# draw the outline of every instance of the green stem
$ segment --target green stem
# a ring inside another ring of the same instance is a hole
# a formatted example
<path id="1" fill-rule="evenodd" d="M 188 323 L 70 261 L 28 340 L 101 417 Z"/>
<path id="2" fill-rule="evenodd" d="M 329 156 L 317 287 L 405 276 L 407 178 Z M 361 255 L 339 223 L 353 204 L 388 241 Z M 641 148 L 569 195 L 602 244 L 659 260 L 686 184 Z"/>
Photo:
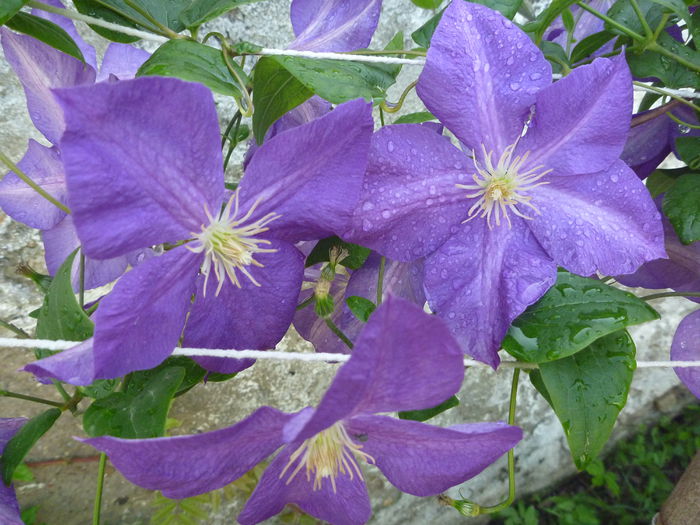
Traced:
<path id="1" fill-rule="evenodd" d="M 381 305 L 383 298 L 383 283 L 386 263 L 386 259 L 383 255 L 380 260 L 380 264 L 379 268 L 377 286 L 377 306 Z"/>
<path id="2" fill-rule="evenodd" d="M 104 478 L 107 455 L 101 452 L 98 465 L 98 474 L 96 491 L 93 510 L 93 516 L 92 525 L 100 525 L 101 502 L 104 484 Z"/>
<path id="3" fill-rule="evenodd" d="M 231 131 L 236 121 L 240 114 L 238 109 L 229 122 L 224 132 L 222 137 L 221 148 L 225 146 L 227 140 L 229 139 Z"/>
<path id="4" fill-rule="evenodd" d="M 640 87 L 646 90 L 655 92 L 660 94 L 674 99 L 692 108 L 696 111 L 700 111 L 700 107 L 693 103 L 675 94 L 658 87 L 645 84 L 637 81 L 633 81 L 633 85 Z"/>
<path id="5" fill-rule="evenodd" d="M 354 51 L 344 52 L 344 54 L 365 55 L 371 56 L 372 55 L 407 55 L 420 56 L 425 57 L 428 53 L 424 51 L 412 50 L 358 50 Z"/>
<path id="6" fill-rule="evenodd" d="M 72 399 L 72 398 L 65 389 L 60 382 L 54 379 L 51 380 L 51 381 L 53 385 L 54 385 L 61 396 L 67 404 L 71 403 Z"/>
<path id="7" fill-rule="evenodd" d="M 700 129 L 700 125 L 696 125 L 688 122 L 686 122 L 680 119 L 671 113 L 669 112 L 664 113 L 672 120 L 678 124 L 692 129 Z"/>
<path id="8" fill-rule="evenodd" d="M 325 318 L 326 324 L 331 331 L 340 339 L 351 349 L 353 349 L 354 345 L 352 342 L 333 321 L 329 318 Z"/>
<path id="9" fill-rule="evenodd" d="M 666 14 L 663 14 L 661 19 L 653 35 L 653 40 L 655 43 L 658 39 L 661 33 L 665 28 L 670 15 L 669 13 L 664 13 Z"/>
<path id="10" fill-rule="evenodd" d="M 582 1 L 579 1 L 575 3 L 581 8 L 598 18 L 605 21 L 611 26 L 622 32 L 631 38 L 640 42 L 645 42 L 645 37 L 628 28 L 609 17 L 592 8 Z"/>
<path id="11" fill-rule="evenodd" d="M 79 267 L 79 303 L 81 308 L 84 308 L 85 300 L 85 258 L 82 247 L 80 252 Z"/>
<path id="12" fill-rule="evenodd" d="M 13 398 L 25 400 L 48 405 L 53 406 L 59 408 L 63 408 L 64 404 L 62 403 L 46 399 L 28 395 L 12 392 L 5 390 L 0 390 L 0 396 Z"/>
<path id="13" fill-rule="evenodd" d="M 0 319 L 0 326 L 12 332 L 16 335 L 21 338 L 26 339 L 30 338 L 30 335 L 22 329 L 7 321 Z"/>
<path id="14" fill-rule="evenodd" d="M 396 104 L 388 105 L 385 100 L 380 103 L 380 108 L 389 113 L 395 113 L 399 111 L 402 107 L 406 97 L 411 90 L 416 86 L 418 81 L 417 80 L 410 83 L 403 92 L 400 97 Z"/>
<path id="15" fill-rule="evenodd" d="M 670 297 L 700 297 L 700 292 L 662 292 L 641 297 L 639 298 L 645 301 L 648 301 L 661 298 Z"/>
<path id="16" fill-rule="evenodd" d="M 312 304 L 315 298 L 314 294 L 312 292 L 311 296 L 306 299 L 296 306 L 296 311 L 301 310 Z"/>
<path id="17" fill-rule="evenodd" d="M 385 126 L 384 113 L 381 104 L 378 106 L 380 118 L 380 123 L 383 128 Z"/>
<path id="18" fill-rule="evenodd" d="M 106 3 L 102 0 L 94 0 L 97 4 L 111 11 L 128 20 L 134 24 L 154 33 L 159 33 L 159 29 L 157 27 L 152 27 L 146 24 L 142 21 L 119 9 L 113 5 Z"/>
<path id="19" fill-rule="evenodd" d="M 649 25 L 640 8 L 636 0 L 629 0 L 632 7 L 635 13 L 641 24 L 646 36 L 650 40 L 654 38 L 654 33 Z"/>
<path id="20" fill-rule="evenodd" d="M 651 51 L 664 55 L 670 58 L 689 69 L 694 70 L 692 71 L 700 72 L 700 65 L 694 63 L 687 60 L 681 56 L 676 54 L 655 42 L 652 42 L 645 48 Z"/>
<path id="21" fill-rule="evenodd" d="M 226 170 L 230 160 L 232 154 L 238 143 L 238 139 L 237 138 L 242 118 L 242 115 L 239 110 L 237 113 L 238 117 L 236 121 L 233 133 L 234 140 L 230 141 L 229 146 L 224 163 L 224 170 Z"/>
<path id="22" fill-rule="evenodd" d="M 23 181 L 40 195 L 55 206 L 68 214 L 71 213 L 70 209 L 52 196 L 37 184 L 27 175 L 23 172 L 6 156 L 0 151 L 0 160 Z"/>

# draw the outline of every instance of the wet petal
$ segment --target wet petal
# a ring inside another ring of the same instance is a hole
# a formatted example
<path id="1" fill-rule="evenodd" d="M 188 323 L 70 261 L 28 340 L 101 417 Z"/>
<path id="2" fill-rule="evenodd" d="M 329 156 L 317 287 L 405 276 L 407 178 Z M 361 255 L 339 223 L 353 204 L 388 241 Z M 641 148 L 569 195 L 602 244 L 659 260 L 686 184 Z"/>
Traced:
<path id="1" fill-rule="evenodd" d="M 56 225 L 66 214 L 27 185 L 13 172 L 8 172 L 0 182 L 0 207 L 4 212 L 15 220 L 37 229 L 49 229 Z M 24 157 L 18 162 L 17 166 L 36 183 L 59 202 L 66 203 L 66 187 L 64 171 L 59 151 L 56 147 L 48 148 L 30 139 L 28 145 L 28 149 Z"/>
<path id="2" fill-rule="evenodd" d="M 700 361 L 700 310 L 696 310 L 684 318 L 679 325 L 673 339 L 670 356 L 671 360 L 688 361 Z M 700 398 L 700 367 L 692 367 L 688 368 L 673 368 L 679 378 L 696 397 Z"/>
<path id="3" fill-rule="evenodd" d="M 50 89 L 93 84 L 95 80 L 95 70 L 79 60 L 63 53 L 31 37 L 14 33 L 2 27 L 0 33 L 6 59 L 17 75 L 24 89 L 30 116 L 37 129 L 53 144 L 58 144 L 65 127 L 62 110 Z"/>
<path id="4" fill-rule="evenodd" d="M 413 421 L 397 419 L 385 416 L 359 416 L 348 421 L 348 431 L 351 436 L 361 436 L 362 451 L 373 457 L 376 465 L 392 484 L 404 492 L 423 497 L 438 494 L 477 475 L 518 443 L 522 437 L 522 429 L 502 423 L 479 423 L 459 425 L 455 427 L 443 428 Z"/>
<path id="5" fill-rule="evenodd" d="M 631 76 L 623 55 L 611 59 L 598 58 L 591 64 L 576 68 L 568 75 L 538 93 L 534 119 L 520 145 L 519 151 L 530 151 L 529 166 L 542 165 L 560 175 L 594 173 L 605 169 L 618 159 L 623 149 L 629 129 L 633 98 Z"/>
<path id="6" fill-rule="evenodd" d="M 107 80 L 112 75 L 116 76 L 119 80 L 126 80 L 134 78 L 136 73 L 139 68 L 151 55 L 146 51 L 131 45 L 116 43 L 109 44 L 106 51 L 99 71 L 97 77 L 97 81 L 100 82 Z"/>
<path id="7" fill-rule="evenodd" d="M 313 481 L 307 480 L 305 473 L 301 471 L 289 482 L 289 470 L 282 477 L 282 473 L 290 457 L 300 443 L 286 446 L 266 469 L 254 491 L 238 518 L 238 522 L 244 525 L 253 525 L 269 518 L 282 511 L 287 503 L 295 504 L 306 513 L 335 525 L 361 525 L 367 522 L 372 514 L 366 487 L 364 481 L 355 474 L 353 480 L 347 475 L 341 475 L 336 478 L 336 490 L 334 491 L 329 480 L 324 479 L 320 490 L 313 490 Z"/>
<path id="8" fill-rule="evenodd" d="M 161 256 L 151 258 L 123 276 L 110 293 L 103 299 L 95 315 L 94 353 L 96 378 L 112 378 L 121 376 L 132 371 L 151 368 L 159 364 L 171 354 L 179 339 L 195 288 L 196 276 L 201 260 L 201 255 L 192 253 L 184 247 L 179 247 Z"/>
<path id="9" fill-rule="evenodd" d="M 370 105 L 359 99 L 341 105 L 328 114 L 302 126 L 295 127 L 277 135 L 260 147 L 250 162 L 240 185 L 241 209 L 247 210 L 259 199 L 260 203 L 250 220 L 257 220 L 272 211 L 282 216 L 270 224 L 270 237 L 295 242 L 301 240 L 318 239 L 340 233 L 348 228 L 352 212 L 359 196 L 366 165 L 373 124 Z"/>
<path id="10" fill-rule="evenodd" d="M 77 230 L 87 256 L 98 258 L 109 258 L 152 245 L 186 239 L 207 221 L 205 207 L 213 214 L 218 212 L 223 196 L 223 179 L 219 127 L 211 92 L 203 86 L 170 78 L 145 77 L 114 83 L 101 83 L 90 87 L 57 91 L 57 96 L 65 112 L 67 127 L 61 146 L 69 191 L 69 202 Z"/>
<path id="11" fill-rule="evenodd" d="M 465 2 L 453 2 L 447 8 L 432 39 L 425 67 L 419 79 L 417 92 L 427 108 L 471 150 L 479 151 L 482 144 L 489 150 L 496 150 L 497 156 L 520 135 L 538 91 L 551 83 L 551 66 L 524 32 L 497 12 L 483 6 Z"/>
<path id="12" fill-rule="evenodd" d="M 195 435 L 147 439 L 123 439 L 106 436 L 82 440 L 108 455 L 111 462 L 130 482 L 149 489 L 162 491 L 166 497 L 175 499 L 184 498 L 212 491 L 227 485 L 242 476 L 256 465 L 282 446 L 282 427 L 293 416 L 269 407 L 262 407 L 242 421 L 227 428 Z"/>
<path id="13" fill-rule="evenodd" d="M 634 272 L 643 262 L 666 257 L 663 245 L 663 234 L 660 216 L 647 190 L 637 176 L 622 161 L 617 161 L 611 168 L 593 175 L 566 176 L 562 177 L 550 176 L 546 178 L 547 184 L 540 186 L 533 194 L 533 204 L 541 211 L 541 215 L 527 223 L 548 254 L 560 265 L 575 274 L 590 275 L 598 271 L 607 276 Z"/>
<path id="14" fill-rule="evenodd" d="M 53 379 L 80 386 L 90 385 L 95 379 L 93 344 L 93 339 L 91 338 L 73 347 L 27 365 L 21 370 L 31 373 L 42 383 L 51 383 Z"/>
<path id="15" fill-rule="evenodd" d="M 291 49 L 332 52 L 351 51 L 368 47 L 378 23 L 382 4 L 381 0 L 356 0 L 349 2 L 342 0 L 293 0 L 290 13 L 293 28 L 296 38 L 288 47 Z"/>
<path id="16" fill-rule="evenodd" d="M 451 229 L 466 217 L 469 207 L 465 189 L 456 188 L 457 183 L 471 183 L 470 174 L 473 170 L 470 159 L 450 143 L 449 139 L 419 125 L 402 124 L 382 128 L 373 137 L 363 190 L 352 220 L 352 228 L 343 235 L 344 239 L 376 250 L 394 260 L 410 261 L 431 253 L 449 237 Z"/>
<path id="17" fill-rule="evenodd" d="M 512 321 L 530 305 L 536 301 L 554 284 L 556 277 L 556 267 L 520 218 L 514 218 L 510 229 L 504 224 L 491 230 L 484 219 L 476 219 L 466 224 L 438 250 L 426 259 L 425 280 L 424 284 L 428 301 L 432 311 L 446 322 L 465 353 L 494 367 L 499 363 L 498 352 L 501 341 Z"/>
<path id="18" fill-rule="evenodd" d="M 278 251 L 256 255 L 256 259 L 263 267 L 247 267 L 260 286 L 256 286 L 245 276 L 239 274 L 241 289 L 226 281 L 219 294 L 215 295 L 216 279 L 211 275 L 206 295 L 202 294 L 203 278 L 198 278 L 198 292 L 187 324 L 183 346 L 188 347 L 220 349 L 271 349 L 280 341 L 289 327 L 295 311 L 303 274 L 304 257 L 293 245 L 275 240 L 269 247 Z M 243 360 L 224 358 L 194 357 L 198 363 L 209 370 L 224 373 L 234 373 L 251 366 L 255 360 L 247 359 Z"/>

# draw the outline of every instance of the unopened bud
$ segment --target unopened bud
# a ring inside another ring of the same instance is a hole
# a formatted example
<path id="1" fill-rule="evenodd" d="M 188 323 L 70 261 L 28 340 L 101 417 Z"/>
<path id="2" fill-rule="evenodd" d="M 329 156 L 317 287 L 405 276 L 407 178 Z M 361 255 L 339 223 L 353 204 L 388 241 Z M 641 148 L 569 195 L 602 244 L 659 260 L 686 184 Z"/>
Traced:
<path id="1" fill-rule="evenodd" d="M 322 318 L 326 318 L 332 315 L 334 308 L 334 303 L 333 298 L 328 294 L 324 294 L 326 295 L 320 296 L 316 295 L 315 307 L 315 311 L 318 316 Z"/>

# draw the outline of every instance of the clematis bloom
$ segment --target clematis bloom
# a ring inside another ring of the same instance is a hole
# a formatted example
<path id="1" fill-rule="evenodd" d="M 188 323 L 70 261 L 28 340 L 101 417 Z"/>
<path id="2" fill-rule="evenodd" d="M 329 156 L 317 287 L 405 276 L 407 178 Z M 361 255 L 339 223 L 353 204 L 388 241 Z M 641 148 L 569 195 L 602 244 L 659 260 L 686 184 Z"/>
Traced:
<path id="1" fill-rule="evenodd" d="M 434 35 L 416 91 L 426 106 L 461 142 L 464 152 L 446 138 L 418 125 L 387 126 L 374 134 L 363 192 L 351 228 L 343 238 L 372 248 L 396 261 L 409 261 L 425 256 L 424 286 L 430 308 L 447 322 L 466 353 L 495 367 L 501 340 L 511 322 L 555 282 L 557 264 L 580 275 L 630 273 L 647 261 L 665 256 L 660 218 L 651 198 L 639 179 L 619 158 L 626 140 L 632 105 L 632 83 L 624 57 L 600 58 L 552 84 L 550 65 L 525 33 L 497 12 L 474 3 L 454 2 L 448 6 Z"/>
<path id="2" fill-rule="evenodd" d="M 371 106 L 360 100 L 347 102 L 317 121 L 283 133 L 266 143 L 252 159 L 235 194 L 225 203 L 219 126 L 212 95 L 204 86 L 167 78 L 147 77 L 56 92 L 66 118 L 66 131 L 61 142 L 73 218 L 86 256 L 104 260 L 149 246 L 167 243 L 170 248 L 164 255 L 149 259 L 122 277 L 94 314 L 93 374 L 85 379 L 117 377 L 134 370 L 152 368 L 170 355 L 184 331 L 183 345 L 210 348 L 271 348 L 281 339 L 292 321 L 302 278 L 304 257 L 293 243 L 329 236 L 346 227 L 361 186 L 372 127 Z M 252 360 L 197 358 L 204 367 L 229 374 L 251 366 Z M 74 377 L 68 358 L 58 355 L 48 362 L 57 378 Z"/>
<path id="3" fill-rule="evenodd" d="M 672 342 L 670 356 L 672 360 L 689 361 L 700 361 L 700 310 L 696 310 L 684 318 L 678 326 Z M 696 397 L 700 398 L 700 367 L 690 367 L 686 368 L 673 368 L 679 378 L 685 385 Z"/>
<path id="4" fill-rule="evenodd" d="M 463 379 L 462 352 L 440 319 L 425 314 L 418 306 L 390 296 L 373 314 L 357 340 L 350 360 L 342 366 L 317 408 L 307 408 L 295 414 L 287 414 L 265 406 L 234 426 L 204 434 L 166 438 L 131 440 L 108 437 L 89 438 L 85 442 L 108 454 L 113 464 L 133 483 L 151 489 L 162 490 L 167 497 L 182 498 L 210 491 L 232 482 L 280 448 L 237 520 L 244 525 L 258 523 L 280 512 L 288 502 L 295 504 L 305 512 L 335 525 L 365 524 L 372 512 L 360 464 L 372 463 L 400 490 L 418 496 L 435 495 L 478 474 L 522 439 L 521 429 L 501 423 L 464 424 L 443 428 L 377 414 L 433 407 L 457 392 Z"/>

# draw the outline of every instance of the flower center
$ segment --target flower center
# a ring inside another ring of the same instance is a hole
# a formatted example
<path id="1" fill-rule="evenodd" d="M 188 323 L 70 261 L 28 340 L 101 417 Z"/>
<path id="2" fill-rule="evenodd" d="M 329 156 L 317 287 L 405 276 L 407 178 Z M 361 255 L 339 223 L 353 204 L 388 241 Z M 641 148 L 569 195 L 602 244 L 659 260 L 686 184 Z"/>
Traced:
<path id="1" fill-rule="evenodd" d="M 488 226 L 492 230 L 491 217 L 494 216 L 496 226 L 500 226 L 501 218 L 505 218 L 510 229 L 511 223 L 509 212 L 528 220 L 534 218 L 524 214 L 520 207 L 530 207 L 534 213 L 540 214 L 539 210 L 530 202 L 533 197 L 526 195 L 530 190 L 548 182 L 536 182 L 553 170 L 549 169 L 543 170 L 544 166 L 540 165 L 525 171 L 521 170 L 529 155 L 529 151 L 521 156 L 512 156 L 517 143 L 506 148 L 495 166 L 492 161 L 492 151 L 487 152 L 482 144 L 483 158 L 483 166 L 477 159 L 476 153 L 472 152 L 474 165 L 477 173 L 473 175 L 474 184 L 467 185 L 457 184 L 456 187 L 471 190 L 476 190 L 466 196 L 470 198 L 479 198 L 469 210 L 467 219 L 462 222 L 467 222 L 477 217 L 486 218 Z"/>
<path id="2" fill-rule="evenodd" d="M 363 476 L 356 459 L 356 455 L 368 462 L 375 463 L 374 457 L 361 451 L 362 446 L 353 442 L 349 436 L 342 422 L 338 422 L 308 439 L 290 456 L 289 461 L 280 475 L 280 480 L 288 470 L 298 459 L 298 463 L 287 479 L 286 484 L 290 483 L 301 469 L 305 467 L 307 481 L 311 481 L 312 473 L 314 477 L 313 491 L 321 490 L 323 478 L 329 477 L 334 493 L 336 492 L 336 479 L 339 474 L 348 474 L 352 480 L 355 474 L 363 481 Z"/>
<path id="3" fill-rule="evenodd" d="M 203 290 L 205 295 L 212 266 L 218 282 L 216 293 L 218 295 L 227 277 L 232 284 L 240 289 L 241 285 L 237 272 L 241 273 L 256 286 L 260 286 L 247 268 L 251 265 L 259 267 L 265 266 L 255 260 L 255 253 L 276 253 L 277 249 L 266 248 L 262 247 L 271 244 L 268 240 L 256 238 L 256 236 L 268 230 L 267 225 L 281 216 L 275 213 L 270 213 L 249 224 L 244 224 L 250 219 L 261 200 L 259 199 L 253 204 L 246 214 L 239 218 L 239 199 L 237 190 L 228 202 L 218 218 L 214 219 L 207 209 L 208 225 L 203 225 L 200 233 L 193 232 L 194 242 L 186 247 L 196 253 L 204 253 L 205 258 L 200 270 L 205 277 Z"/>

